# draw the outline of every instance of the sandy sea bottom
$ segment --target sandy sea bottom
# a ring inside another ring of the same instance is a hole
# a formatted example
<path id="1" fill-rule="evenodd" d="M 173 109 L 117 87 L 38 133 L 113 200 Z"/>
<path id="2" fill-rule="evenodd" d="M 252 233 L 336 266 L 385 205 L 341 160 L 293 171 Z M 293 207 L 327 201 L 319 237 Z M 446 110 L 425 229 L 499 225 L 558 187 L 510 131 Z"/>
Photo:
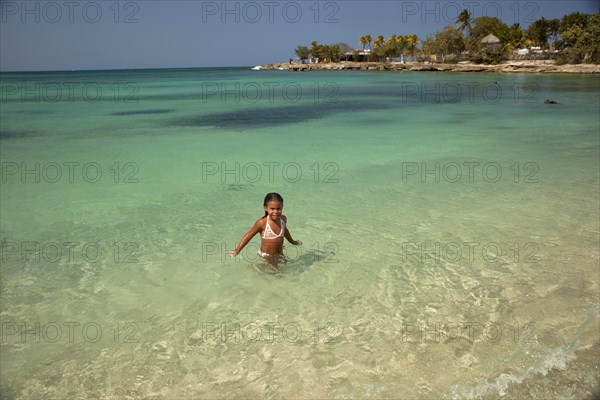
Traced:
<path id="1" fill-rule="evenodd" d="M 306 74 L 238 69 L 3 74 L 0 149 L 2 160 L 0 314 L 2 329 L 0 384 L 3 398 L 480 398 L 587 398 L 598 394 L 600 321 L 598 77 L 583 76 L 321 72 Z M 226 256 L 262 213 L 262 198 L 271 190 L 283 194 L 290 233 L 304 245 L 285 247 L 288 262 L 276 269 L 256 257 L 257 237 L 236 260 Z M 74 82 L 102 88 L 103 97 L 93 100 L 82 95 L 52 101 L 40 91 L 39 99 L 12 93 L 14 87 L 67 87 Z M 542 104 L 545 97 L 560 101 L 555 107 Z"/>

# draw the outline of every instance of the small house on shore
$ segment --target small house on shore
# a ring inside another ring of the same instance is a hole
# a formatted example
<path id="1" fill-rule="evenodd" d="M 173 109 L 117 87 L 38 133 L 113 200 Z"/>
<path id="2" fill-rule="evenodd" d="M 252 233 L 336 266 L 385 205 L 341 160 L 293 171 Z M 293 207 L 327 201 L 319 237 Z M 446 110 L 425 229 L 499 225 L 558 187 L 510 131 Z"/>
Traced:
<path id="1" fill-rule="evenodd" d="M 501 46 L 501 42 L 500 39 L 492 34 L 489 34 L 482 39 L 481 42 L 487 49 L 493 52 L 495 52 L 499 50 Z"/>
<path id="2" fill-rule="evenodd" d="M 358 49 L 353 52 L 348 52 L 344 53 L 345 62 L 346 61 L 363 62 L 368 61 L 371 51 L 370 49 Z"/>

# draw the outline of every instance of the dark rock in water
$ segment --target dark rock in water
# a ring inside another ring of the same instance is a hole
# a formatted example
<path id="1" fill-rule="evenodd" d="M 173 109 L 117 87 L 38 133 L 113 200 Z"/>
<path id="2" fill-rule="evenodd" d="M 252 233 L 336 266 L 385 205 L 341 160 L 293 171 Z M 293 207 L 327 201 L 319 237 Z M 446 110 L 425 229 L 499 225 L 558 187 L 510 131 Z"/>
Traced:
<path id="1" fill-rule="evenodd" d="M 0 130 L 0 139 L 18 138 L 32 135 L 32 132 L 22 131 L 12 131 Z"/>
<path id="2" fill-rule="evenodd" d="M 547 99 L 544 102 L 544 104 L 558 104 L 558 102 L 553 100 Z"/>
<path id="3" fill-rule="evenodd" d="M 243 190 L 247 188 L 247 186 L 243 184 L 230 184 L 228 188 L 229 191 L 238 191 Z"/>
<path id="4" fill-rule="evenodd" d="M 148 109 L 148 110 L 126 111 L 112 113 L 109 115 L 120 116 L 141 115 L 145 115 L 164 114 L 173 112 L 175 110 L 169 109 Z"/>
<path id="5" fill-rule="evenodd" d="M 304 122 L 324 117 L 341 112 L 363 111 L 371 109 L 381 109 L 389 107 L 382 104 L 378 104 L 354 102 L 346 102 L 338 101 L 338 102 L 303 105 L 244 109 L 230 112 L 209 114 L 200 116 L 194 116 L 173 121 L 173 125 L 178 126 L 188 126 L 211 127 L 230 129 L 247 129 L 279 126 Z"/>

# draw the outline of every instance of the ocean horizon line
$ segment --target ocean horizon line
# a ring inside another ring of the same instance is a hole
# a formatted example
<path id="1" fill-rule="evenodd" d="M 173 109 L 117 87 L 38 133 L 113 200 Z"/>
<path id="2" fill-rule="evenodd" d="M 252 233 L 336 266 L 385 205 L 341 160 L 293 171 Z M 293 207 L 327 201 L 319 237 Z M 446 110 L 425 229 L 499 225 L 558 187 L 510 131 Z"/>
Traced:
<path id="1" fill-rule="evenodd" d="M 186 67 L 162 67 L 140 68 L 119 68 L 97 69 L 68 69 L 64 70 L 60 69 L 54 70 L 12 70 L 8 71 L 0 70 L 0 74 L 11 74 L 34 73 L 55 73 L 78 72 L 100 72 L 123 71 L 144 71 L 173 70 L 187 70 L 210 69 L 229 69 L 250 68 L 255 65 L 241 65 L 239 66 L 208 66 Z"/>

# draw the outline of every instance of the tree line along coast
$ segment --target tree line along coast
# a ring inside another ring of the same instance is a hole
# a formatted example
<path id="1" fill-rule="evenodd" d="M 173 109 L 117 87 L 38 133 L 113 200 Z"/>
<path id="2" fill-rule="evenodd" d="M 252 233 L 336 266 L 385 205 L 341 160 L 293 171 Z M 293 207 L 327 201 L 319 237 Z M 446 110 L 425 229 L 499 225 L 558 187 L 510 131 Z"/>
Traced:
<path id="1" fill-rule="evenodd" d="M 331 67 L 331 63 L 343 63 L 354 69 L 394 69 L 433 68 L 431 67 L 404 67 L 398 66 L 386 68 L 382 63 L 404 64 L 406 60 L 424 64 L 436 63 L 469 65 L 472 70 L 491 70 L 482 66 L 499 65 L 509 61 L 515 66 L 529 67 L 534 60 L 538 66 L 545 69 L 540 72 L 562 72 L 555 66 L 579 64 L 596 64 L 590 68 L 579 68 L 584 72 L 598 72 L 600 61 L 600 13 L 592 14 L 584 14 L 577 12 L 566 15 L 561 19 L 549 19 L 541 18 L 533 22 L 527 29 L 523 29 L 518 22 L 509 26 L 497 18 L 484 16 L 473 19 L 468 10 L 463 10 L 457 17 L 454 26 L 448 26 L 421 41 L 415 34 L 404 35 L 395 34 L 385 38 L 381 35 L 374 37 L 370 35 L 359 36 L 358 44 L 363 48 L 355 49 L 345 43 L 331 44 L 320 44 L 314 41 L 308 46 L 299 46 L 294 50 L 299 63 L 293 63 L 291 58 L 285 69 L 299 70 L 322 69 L 318 65 L 327 65 L 326 69 L 347 69 Z M 271 64 L 265 68 L 280 66 Z M 473 64 L 481 66 L 473 68 Z"/>

